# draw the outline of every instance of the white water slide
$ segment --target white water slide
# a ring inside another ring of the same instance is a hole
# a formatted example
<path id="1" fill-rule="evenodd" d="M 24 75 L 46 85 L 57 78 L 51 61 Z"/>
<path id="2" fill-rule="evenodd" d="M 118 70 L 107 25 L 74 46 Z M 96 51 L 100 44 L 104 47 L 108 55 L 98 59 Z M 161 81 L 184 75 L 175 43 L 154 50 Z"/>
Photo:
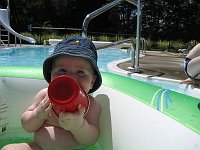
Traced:
<path id="1" fill-rule="evenodd" d="M 2 25 L 8 32 L 22 40 L 24 40 L 28 42 L 33 44 L 37 42 L 36 41 L 34 38 L 24 36 L 20 34 L 13 30 L 11 26 L 10 27 L 8 11 L 7 9 L 0 9 L 0 25 Z"/>

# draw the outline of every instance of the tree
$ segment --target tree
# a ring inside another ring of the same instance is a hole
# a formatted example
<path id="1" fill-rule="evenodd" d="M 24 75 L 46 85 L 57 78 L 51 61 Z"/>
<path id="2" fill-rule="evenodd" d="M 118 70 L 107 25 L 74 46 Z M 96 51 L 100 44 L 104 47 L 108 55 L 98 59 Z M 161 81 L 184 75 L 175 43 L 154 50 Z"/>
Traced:
<path id="1" fill-rule="evenodd" d="M 200 9 L 199 11 L 200 4 L 200 0 L 141 0 L 142 6 L 142 25 L 141 36 L 145 38 L 149 38 L 153 40 L 182 40 L 186 41 L 193 40 L 200 40 L 200 30 L 198 30 L 200 23 Z M 10 0 L 11 26 L 18 32 L 22 32 L 27 31 L 28 24 L 33 24 L 33 26 L 49 26 L 54 27 L 77 28 L 82 28 L 83 20 L 85 19 L 86 15 L 113 1 L 114 0 L 46 0 L 40 1 L 42 0 Z M 89 24 L 88 30 L 92 32 L 113 33 L 126 33 L 131 34 L 136 31 L 136 19 L 137 11 L 136 7 L 126 2 L 122 2 L 122 3 L 100 15 L 92 20 Z M 1 0 L 0 6 L 5 7 L 7 6 L 7 0 Z"/>

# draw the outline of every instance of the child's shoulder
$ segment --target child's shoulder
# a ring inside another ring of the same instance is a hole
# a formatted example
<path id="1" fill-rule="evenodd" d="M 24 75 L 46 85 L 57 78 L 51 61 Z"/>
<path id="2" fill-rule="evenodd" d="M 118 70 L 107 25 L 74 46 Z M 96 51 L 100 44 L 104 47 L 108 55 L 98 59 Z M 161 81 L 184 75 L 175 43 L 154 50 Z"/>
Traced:
<path id="1" fill-rule="evenodd" d="M 99 103 L 93 96 L 89 95 L 90 106 L 91 105 L 94 107 L 99 107 L 100 109 L 100 104 Z"/>
<path id="2" fill-rule="evenodd" d="M 90 119 L 95 117 L 96 118 L 97 116 L 97 119 L 99 115 L 100 117 L 101 111 L 101 106 L 97 100 L 95 100 L 95 98 L 90 95 L 89 96 L 89 100 L 90 102 L 88 110 L 85 117 L 90 120 Z"/>
<path id="3" fill-rule="evenodd" d="M 45 89 L 41 89 L 40 92 L 39 90 L 35 96 L 35 99 L 42 99 L 46 96 L 47 92 L 47 88 L 43 88 Z"/>
<path id="4" fill-rule="evenodd" d="M 89 95 L 88 94 L 88 98 L 91 104 L 91 102 L 94 103 L 98 103 L 93 96 Z"/>
<path id="5" fill-rule="evenodd" d="M 42 89 L 37 93 L 42 95 L 45 94 L 46 95 L 48 89 L 46 88 L 44 88 Z"/>

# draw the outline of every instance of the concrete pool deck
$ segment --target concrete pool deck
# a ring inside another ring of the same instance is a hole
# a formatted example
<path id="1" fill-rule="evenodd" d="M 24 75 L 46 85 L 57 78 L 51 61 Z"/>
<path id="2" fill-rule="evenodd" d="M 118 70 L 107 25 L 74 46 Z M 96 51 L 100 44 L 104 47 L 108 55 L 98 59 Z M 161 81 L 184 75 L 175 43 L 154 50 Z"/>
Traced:
<path id="1" fill-rule="evenodd" d="M 133 69 L 130 69 L 131 65 L 131 60 L 129 59 L 128 61 L 127 59 L 113 63 L 108 66 L 108 70 L 112 72 L 116 72 L 120 73 L 120 71 L 125 73 L 126 74 L 132 75 L 133 74 L 137 76 L 142 75 L 148 77 L 155 78 L 153 77 L 160 78 L 168 78 L 174 80 L 182 80 L 187 78 L 183 68 L 183 64 L 185 57 L 178 54 L 168 52 L 158 51 L 145 51 L 147 52 L 143 53 L 143 56 L 139 58 L 139 67 L 143 68 L 141 69 L 142 71 L 138 73 L 135 73 Z"/>

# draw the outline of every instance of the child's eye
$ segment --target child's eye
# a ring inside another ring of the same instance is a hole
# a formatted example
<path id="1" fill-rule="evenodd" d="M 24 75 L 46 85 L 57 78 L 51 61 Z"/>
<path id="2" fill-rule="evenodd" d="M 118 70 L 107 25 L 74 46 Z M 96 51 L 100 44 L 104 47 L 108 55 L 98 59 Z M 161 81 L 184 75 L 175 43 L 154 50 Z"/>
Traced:
<path id="1" fill-rule="evenodd" d="M 62 68 L 57 71 L 61 73 L 66 73 L 68 71 L 66 69 L 62 69 Z"/>
<path id="2" fill-rule="evenodd" d="M 64 75 L 68 72 L 67 71 L 66 69 L 59 69 L 56 71 L 52 73 L 56 76 L 63 75 Z"/>
<path id="3" fill-rule="evenodd" d="M 77 74 L 82 76 L 83 75 L 85 74 L 84 71 L 80 70 L 78 72 L 77 70 Z"/>

